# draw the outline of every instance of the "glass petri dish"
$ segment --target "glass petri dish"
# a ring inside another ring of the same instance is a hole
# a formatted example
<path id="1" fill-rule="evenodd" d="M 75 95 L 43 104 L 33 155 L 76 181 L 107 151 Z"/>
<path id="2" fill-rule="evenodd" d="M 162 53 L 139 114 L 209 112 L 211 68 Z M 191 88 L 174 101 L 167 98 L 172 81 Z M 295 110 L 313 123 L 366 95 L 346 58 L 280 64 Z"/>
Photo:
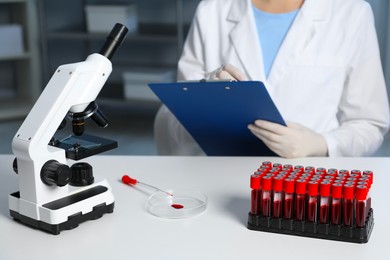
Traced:
<path id="1" fill-rule="evenodd" d="M 200 192 L 194 191 L 167 191 L 174 195 L 172 196 L 164 192 L 159 191 L 153 194 L 148 198 L 147 205 L 147 210 L 153 215 L 163 218 L 174 219 L 187 218 L 195 216 L 201 213 L 206 210 L 207 204 L 207 197 Z"/>

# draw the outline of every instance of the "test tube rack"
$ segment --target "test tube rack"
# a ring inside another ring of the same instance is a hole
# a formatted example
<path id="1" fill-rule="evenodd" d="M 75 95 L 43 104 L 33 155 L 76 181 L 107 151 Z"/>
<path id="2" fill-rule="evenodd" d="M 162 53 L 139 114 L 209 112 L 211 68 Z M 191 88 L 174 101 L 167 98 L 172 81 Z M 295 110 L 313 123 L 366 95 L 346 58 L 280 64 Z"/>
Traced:
<path id="1" fill-rule="evenodd" d="M 267 216 L 263 215 L 260 209 L 253 214 L 254 201 L 253 193 L 252 180 L 251 178 L 252 198 L 251 210 L 248 214 L 248 219 L 247 228 L 251 230 L 307 237 L 356 243 L 367 243 L 373 230 L 374 220 L 373 210 L 370 203 L 369 209 L 366 210 L 366 218 L 364 224 L 356 225 L 355 222 L 350 225 L 344 225 L 342 220 L 339 224 L 330 223 L 332 222 L 322 223 L 315 221 L 299 220 L 294 217 L 287 219 L 282 216 L 276 217 L 269 211 Z M 286 170 L 282 164 L 277 163 L 273 164 L 270 162 L 263 162 L 259 169 L 251 177 L 257 174 L 265 176 L 263 171 L 268 167 L 266 177 L 264 178 L 282 178 L 279 173 L 283 171 L 292 172 Z M 297 168 L 304 169 L 309 168 L 315 172 L 315 168 L 311 166 L 306 167 L 300 166 L 296 166 Z M 371 173 L 369 186 L 371 186 L 373 178 L 373 173 L 370 171 L 364 171 Z M 296 169 L 292 166 L 288 165 L 290 169 Z M 255 199 L 261 199 L 259 194 Z M 272 165 L 273 172 L 268 166 Z M 280 167 L 275 171 L 274 166 Z M 326 171 L 323 167 L 317 169 L 320 169 Z M 336 168 L 332 170 L 337 172 Z M 271 200 L 271 206 L 274 201 Z M 352 170 L 355 171 L 361 172 L 358 170 Z"/>
<path id="2" fill-rule="evenodd" d="M 264 217 L 249 213 L 247 228 L 251 230 L 283 234 L 300 236 L 324 239 L 358 243 L 367 243 L 374 227 L 373 209 L 371 209 L 365 223 L 365 227 L 361 228 L 353 227 L 347 227 L 342 225 L 324 224 L 303 221 L 291 220 L 286 220 L 282 218 Z"/>

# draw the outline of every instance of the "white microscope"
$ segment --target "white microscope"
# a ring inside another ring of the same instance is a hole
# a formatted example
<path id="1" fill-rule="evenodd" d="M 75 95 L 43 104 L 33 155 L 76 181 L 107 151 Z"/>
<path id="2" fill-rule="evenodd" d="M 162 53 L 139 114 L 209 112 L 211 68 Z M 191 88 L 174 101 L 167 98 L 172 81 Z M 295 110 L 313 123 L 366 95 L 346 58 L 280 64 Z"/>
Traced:
<path id="1" fill-rule="evenodd" d="M 117 147 L 117 142 L 106 139 L 83 134 L 84 126 L 84 119 L 90 117 L 99 125 L 103 127 L 107 126 L 107 120 L 96 104 L 95 100 L 110 74 L 112 70 L 111 58 L 124 39 L 128 31 L 126 27 L 117 23 L 113 28 L 100 52 L 89 55 L 85 61 L 77 63 L 62 65 L 55 72 L 13 139 L 12 148 L 16 157 L 13 166 L 19 177 L 19 191 L 11 194 L 9 198 L 10 215 L 16 220 L 26 225 L 54 234 L 58 234 L 62 231 L 74 228 L 84 221 L 100 218 L 104 213 L 113 213 L 114 203 L 114 197 L 107 181 L 93 176 L 92 166 L 84 162 L 75 163 L 71 168 L 68 164 L 70 160 L 79 160 Z M 74 135 L 60 140 L 55 140 L 53 136 L 64 121 L 66 117 L 71 118 Z"/>

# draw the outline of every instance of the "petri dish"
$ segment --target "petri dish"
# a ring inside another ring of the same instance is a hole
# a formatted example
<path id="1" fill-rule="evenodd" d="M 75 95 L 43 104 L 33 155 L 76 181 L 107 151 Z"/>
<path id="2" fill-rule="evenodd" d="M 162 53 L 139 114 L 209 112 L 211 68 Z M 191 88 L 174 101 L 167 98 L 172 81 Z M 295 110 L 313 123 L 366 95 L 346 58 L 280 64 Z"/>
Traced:
<path id="1" fill-rule="evenodd" d="M 207 204 L 207 197 L 200 192 L 196 191 L 167 191 L 174 195 L 172 196 L 164 192 L 159 191 L 153 194 L 148 198 L 147 205 L 147 210 L 153 215 L 163 218 L 172 219 L 176 219 L 187 218 L 195 216 L 201 213 L 206 210 Z"/>

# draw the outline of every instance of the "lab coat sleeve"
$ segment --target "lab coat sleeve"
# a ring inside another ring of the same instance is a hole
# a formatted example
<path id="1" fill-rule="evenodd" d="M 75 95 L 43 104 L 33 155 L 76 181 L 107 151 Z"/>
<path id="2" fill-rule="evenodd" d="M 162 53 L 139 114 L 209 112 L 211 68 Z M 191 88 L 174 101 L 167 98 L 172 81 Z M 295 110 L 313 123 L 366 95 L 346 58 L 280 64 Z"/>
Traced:
<path id="1" fill-rule="evenodd" d="M 368 4 L 359 17 L 360 24 L 359 29 L 355 35 L 355 40 L 361 43 L 353 57 L 348 73 L 340 103 L 338 116 L 340 124 L 338 128 L 330 132 L 324 134 L 328 147 L 329 156 L 364 156 L 371 155 L 379 148 L 383 141 L 384 136 L 389 128 L 389 109 L 388 98 L 380 58 L 379 50 L 372 11 Z"/>
<path id="2" fill-rule="evenodd" d="M 165 105 L 163 105 L 159 110 L 156 117 L 154 125 L 156 143 L 158 151 L 160 155 L 204 155 L 204 153 L 197 143 Z M 183 48 L 183 52 L 178 64 L 178 73 L 177 77 L 178 81 L 187 80 L 199 80 L 205 78 L 205 73 L 203 69 L 204 58 L 203 57 L 201 28 L 200 24 L 201 20 L 200 14 L 205 14 L 202 10 L 204 5 L 204 1 L 200 1 L 189 31 Z"/>

